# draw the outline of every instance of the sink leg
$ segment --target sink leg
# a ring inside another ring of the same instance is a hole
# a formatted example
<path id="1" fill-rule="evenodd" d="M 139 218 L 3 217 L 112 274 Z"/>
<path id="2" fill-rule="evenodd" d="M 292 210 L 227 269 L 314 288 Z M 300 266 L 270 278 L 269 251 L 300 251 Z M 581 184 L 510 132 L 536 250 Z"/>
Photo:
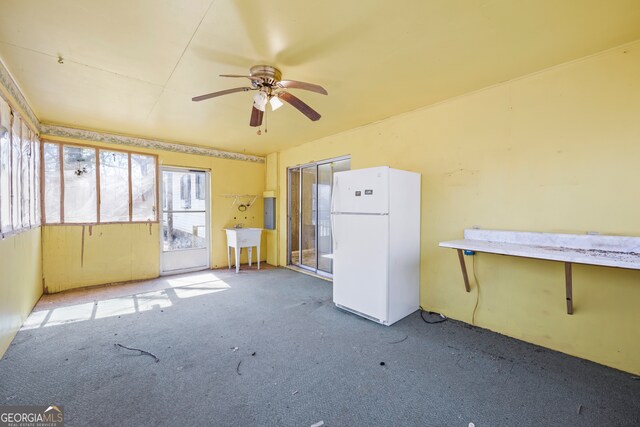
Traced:
<path id="1" fill-rule="evenodd" d="M 235 263 L 236 273 L 239 273 L 240 265 L 240 259 L 241 249 L 240 247 L 236 247 L 235 250 Z"/>
<path id="2" fill-rule="evenodd" d="M 228 264 L 228 269 L 232 268 L 231 267 L 230 254 L 231 248 L 229 245 L 227 248 Z"/>
<path id="3" fill-rule="evenodd" d="M 251 268 L 252 262 L 252 247 L 248 247 L 248 263 Z"/>

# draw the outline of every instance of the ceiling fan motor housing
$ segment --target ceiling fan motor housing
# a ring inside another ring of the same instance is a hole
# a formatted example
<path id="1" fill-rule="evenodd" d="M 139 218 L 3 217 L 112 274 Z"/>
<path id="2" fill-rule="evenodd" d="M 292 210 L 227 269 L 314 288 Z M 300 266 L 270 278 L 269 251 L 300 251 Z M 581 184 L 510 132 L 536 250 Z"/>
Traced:
<path id="1" fill-rule="evenodd" d="M 253 77 L 257 77 L 263 79 L 263 85 L 268 86 L 272 86 L 276 83 L 281 80 L 282 74 L 280 70 L 272 66 L 266 65 L 258 65 L 250 68 L 250 75 Z"/>

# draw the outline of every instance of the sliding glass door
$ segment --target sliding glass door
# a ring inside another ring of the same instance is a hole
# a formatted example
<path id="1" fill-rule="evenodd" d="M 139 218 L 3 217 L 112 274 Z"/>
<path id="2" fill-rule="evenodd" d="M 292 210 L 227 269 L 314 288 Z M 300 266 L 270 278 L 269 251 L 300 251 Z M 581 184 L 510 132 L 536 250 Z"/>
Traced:
<path id="1" fill-rule="evenodd" d="M 289 168 L 289 208 L 288 212 L 289 252 L 289 264 L 304 268 L 323 275 L 332 275 L 332 243 L 330 212 L 331 193 L 334 173 L 350 169 L 350 158 L 340 158 Z"/>

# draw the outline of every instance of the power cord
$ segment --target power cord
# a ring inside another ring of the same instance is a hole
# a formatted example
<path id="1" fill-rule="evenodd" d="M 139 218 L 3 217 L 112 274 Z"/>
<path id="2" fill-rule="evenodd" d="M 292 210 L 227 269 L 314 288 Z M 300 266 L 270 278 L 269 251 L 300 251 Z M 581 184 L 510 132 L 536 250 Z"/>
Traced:
<path id="1" fill-rule="evenodd" d="M 477 289 L 476 300 L 472 315 L 472 325 L 476 326 L 475 325 L 475 317 L 476 311 L 478 307 L 480 295 L 480 287 L 476 272 L 476 260 L 477 254 L 473 256 L 473 260 L 472 264 L 473 268 L 473 274 Z"/>
<path id="2" fill-rule="evenodd" d="M 440 313 L 433 312 L 424 310 L 420 305 L 420 315 L 422 319 L 425 323 L 432 324 L 434 324 L 441 323 L 447 320 L 447 317 Z M 439 316 L 440 318 L 436 320 L 430 321 L 432 320 L 428 320 L 424 317 L 424 313 L 427 313 L 427 315 L 431 315 L 434 314 Z"/>

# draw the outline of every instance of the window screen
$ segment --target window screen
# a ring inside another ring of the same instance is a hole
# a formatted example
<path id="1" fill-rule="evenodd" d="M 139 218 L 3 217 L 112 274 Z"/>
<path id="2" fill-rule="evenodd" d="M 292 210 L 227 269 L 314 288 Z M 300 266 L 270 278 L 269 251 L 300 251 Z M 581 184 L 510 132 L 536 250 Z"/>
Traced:
<path id="1" fill-rule="evenodd" d="M 10 172 L 11 152 L 10 129 L 10 113 L 9 106 L 0 98 L 0 228 L 3 233 L 12 230 L 11 216 L 11 206 L 10 202 L 11 194 L 11 183 Z"/>
<path id="2" fill-rule="evenodd" d="M 40 149 L 37 137 L 34 133 L 31 133 L 31 151 L 32 153 L 30 167 L 30 175 L 32 184 L 31 187 L 31 211 L 30 213 L 32 226 L 40 225 L 40 168 L 39 155 Z"/>
<path id="3" fill-rule="evenodd" d="M 60 152 L 61 146 L 57 144 L 43 143 L 44 178 L 44 207 L 45 221 L 48 223 L 61 223 L 60 215 L 61 209 L 60 203 L 61 193 L 60 168 Z"/>
<path id="4" fill-rule="evenodd" d="M 30 205 L 31 189 L 30 169 L 32 153 L 31 146 L 31 138 L 30 131 L 24 122 L 22 122 L 21 134 L 22 138 L 21 145 L 21 184 L 22 184 L 20 197 L 21 213 L 21 227 L 29 227 L 31 224 L 30 217 L 31 203 Z"/>
<path id="5" fill-rule="evenodd" d="M 11 142 L 11 179 L 12 183 L 11 188 L 11 195 L 10 199 L 12 207 L 12 222 L 14 230 L 20 229 L 22 222 L 21 201 L 20 197 L 22 189 L 21 178 L 22 178 L 21 171 L 21 154 L 22 150 L 21 141 L 21 128 L 19 118 L 14 117 L 12 129 Z"/>
<path id="6" fill-rule="evenodd" d="M 155 157 L 136 154 L 131 154 L 131 170 L 132 192 L 132 221 L 153 221 L 156 217 L 156 166 Z"/>
<path id="7" fill-rule="evenodd" d="M 64 200 L 64 223 L 93 223 L 97 222 L 96 166 L 96 150 L 92 148 L 79 147 L 73 146 L 63 146 L 63 153 Z"/>
<path id="8" fill-rule="evenodd" d="M 100 150 L 100 222 L 129 222 L 129 157 L 128 153 L 112 151 Z"/>

